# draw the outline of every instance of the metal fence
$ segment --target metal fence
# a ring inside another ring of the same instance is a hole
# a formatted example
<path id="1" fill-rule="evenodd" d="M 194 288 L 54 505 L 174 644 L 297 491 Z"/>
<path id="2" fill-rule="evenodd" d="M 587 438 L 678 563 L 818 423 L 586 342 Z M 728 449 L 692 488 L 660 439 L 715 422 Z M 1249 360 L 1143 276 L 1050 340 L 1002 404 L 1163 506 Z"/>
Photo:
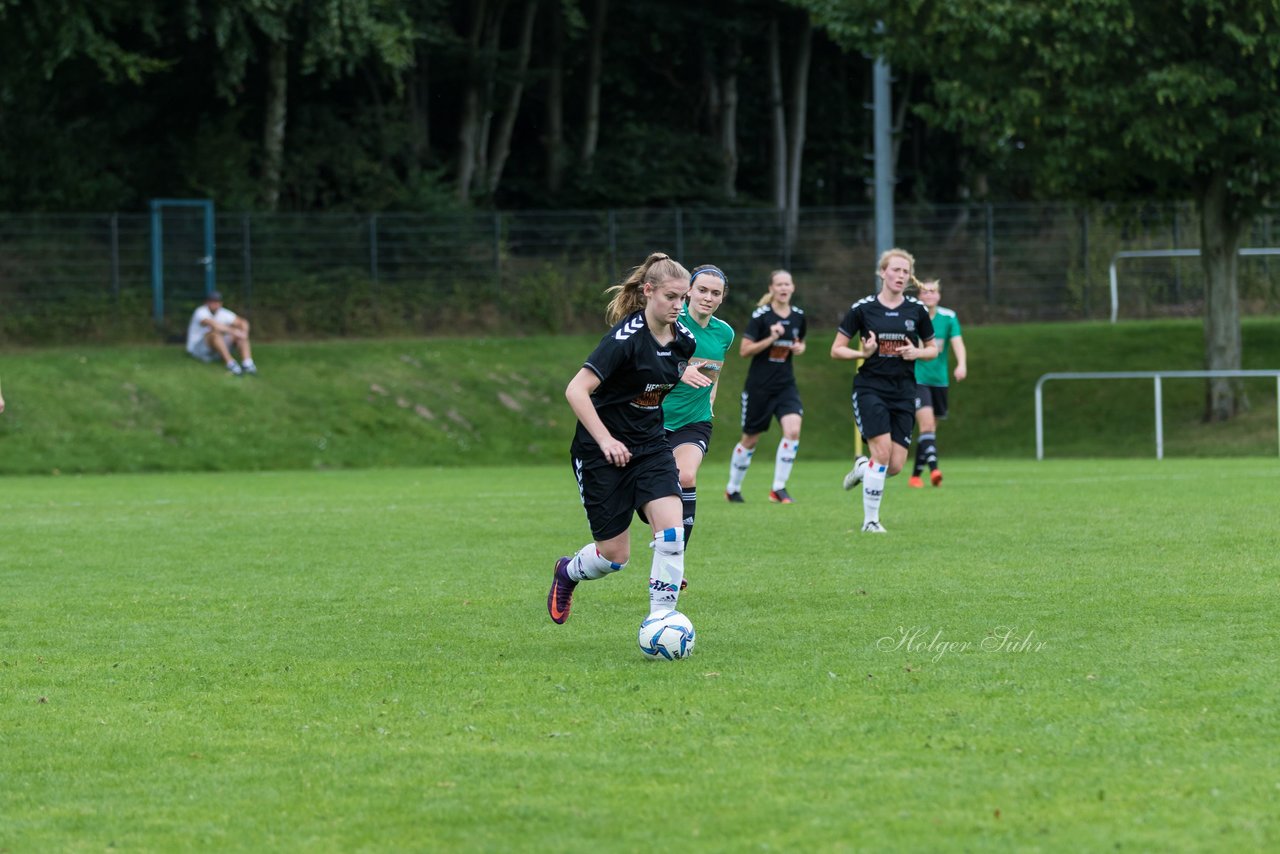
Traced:
<path id="1" fill-rule="evenodd" d="M 653 250 L 666 251 L 686 264 L 716 263 L 728 272 L 731 288 L 725 312 L 744 311 L 765 289 L 771 269 L 791 269 L 798 286 L 796 299 L 817 326 L 834 326 L 851 301 L 873 290 L 876 257 L 873 207 L 803 209 L 794 243 L 787 244 L 784 217 L 775 210 L 734 208 L 494 212 L 450 214 L 215 214 L 215 255 L 209 260 L 196 236 L 200 224 L 178 215 L 164 224 L 162 332 L 177 332 L 204 292 L 207 264 L 215 264 L 217 285 L 231 307 L 252 317 L 260 332 L 280 336 L 424 333 L 448 331 L 557 331 L 599 324 L 603 289 Z M 1200 226 L 1191 205 L 978 204 L 898 207 L 895 242 L 916 255 L 918 276 L 942 279 L 943 304 L 956 308 L 967 323 L 1106 318 L 1110 310 L 1108 266 L 1119 251 L 1196 248 Z M 0 215 L 0 337 L 20 343 L 154 334 L 153 315 L 157 286 L 153 269 L 152 222 L 148 214 Z M 1154 258 L 1126 262 L 1118 316 L 1125 318 L 1199 314 L 1205 286 L 1198 259 Z M 1280 259 L 1261 257 L 1240 260 L 1241 292 L 1249 312 L 1280 308 Z M 1273 212 L 1259 218 L 1241 245 L 1271 247 L 1276 224 Z"/>

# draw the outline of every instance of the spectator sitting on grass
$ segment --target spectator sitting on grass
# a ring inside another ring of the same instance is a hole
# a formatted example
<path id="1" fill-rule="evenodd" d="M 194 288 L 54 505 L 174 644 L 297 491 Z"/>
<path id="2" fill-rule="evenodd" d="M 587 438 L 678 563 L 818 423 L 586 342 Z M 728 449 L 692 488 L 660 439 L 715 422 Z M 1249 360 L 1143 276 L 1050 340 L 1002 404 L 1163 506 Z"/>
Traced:
<path id="1" fill-rule="evenodd" d="M 223 306 L 221 293 L 212 290 L 206 297 L 204 304 L 196 308 L 192 315 L 187 334 L 187 351 L 193 356 L 205 362 L 212 362 L 215 356 L 221 358 L 230 372 L 235 375 L 257 373 L 251 350 L 248 321 Z M 231 353 L 232 348 L 238 351 L 241 361 L 237 362 Z"/>

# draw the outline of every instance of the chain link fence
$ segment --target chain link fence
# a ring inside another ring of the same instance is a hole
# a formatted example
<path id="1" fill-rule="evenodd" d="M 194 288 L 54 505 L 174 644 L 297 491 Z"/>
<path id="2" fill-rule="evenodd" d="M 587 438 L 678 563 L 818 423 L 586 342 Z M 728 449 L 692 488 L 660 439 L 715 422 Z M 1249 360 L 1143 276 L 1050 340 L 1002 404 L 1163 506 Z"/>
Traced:
<path id="1" fill-rule="evenodd" d="M 745 316 L 777 267 L 791 270 L 797 283 L 796 300 L 817 328 L 834 327 L 849 303 L 875 290 L 874 210 L 870 207 L 804 209 L 790 245 L 784 215 L 774 210 L 732 208 L 499 212 L 451 214 L 217 214 L 214 219 L 215 253 L 206 257 L 192 212 L 165 221 L 161 243 L 147 214 L 0 215 L 0 343 L 138 340 L 180 334 L 203 295 L 209 261 L 229 307 L 252 318 L 259 337 L 299 337 L 558 332 L 600 328 L 605 300 L 602 291 L 652 251 L 665 251 L 689 267 L 712 262 L 726 270 L 731 284 L 723 315 Z M 967 323 L 1102 319 L 1110 315 L 1108 267 L 1119 251 L 1196 248 L 1200 225 L 1191 205 L 1130 205 L 1006 204 L 897 207 L 896 243 L 916 255 L 918 276 L 942 279 L 943 303 L 956 309 Z M 1199 315 L 1205 280 L 1198 258 L 1127 259 L 1120 274 L 1120 318 Z M 1280 258 L 1241 257 L 1240 283 L 1246 314 L 1280 308 Z M 1260 216 L 1242 246 L 1272 247 L 1275 214 Z"/>

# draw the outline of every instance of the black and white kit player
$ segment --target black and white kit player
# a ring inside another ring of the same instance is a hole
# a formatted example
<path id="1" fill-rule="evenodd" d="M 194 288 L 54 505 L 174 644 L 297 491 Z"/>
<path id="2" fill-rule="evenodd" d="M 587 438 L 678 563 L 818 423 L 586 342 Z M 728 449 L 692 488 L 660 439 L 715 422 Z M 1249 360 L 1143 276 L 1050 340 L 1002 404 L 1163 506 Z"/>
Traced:
<path id="1" fill-rule="evenodd" d="M 875 348 L 855 374 L 851 399 L 856 428 L 867 442 L 870 455 L 875 455 L 873 437 L 888 437 L 881 451 L 894 445 L 902 446 L 902 457 L 910 447 L 915 417 L 915 358 L 920 357 L 915 348 L 929 348 L 935 336 L 928 310 L 919 300 L 904 295 L 896 306 L 889 307 L 873 294 L 852 305 L 838 326 L 837 343 L 844 338 L 866 342 L 874 336 Z M 862 530 L 884 533 L 879 521 L 879 509 L 886 477 L 898 473 L 898 463 L 861 457 L 845 479 L 844 488 L 848 489 L 861 480 L 863 484 L 864 523 Z M 912 358 L 904 358 L 904 347 Z"/>
<path id="2" fill-rule="evenodd" d="M 660 346 L 647 329 L 643 311 L 633 313 L 618 324 L 603 338 L 583 364 L 602 380 L 592 396 L 596 411 L 612 436 L 627 445 L 634 458 L 654 453 L 671 454 L 663 426 L 662 401 L 680 379 L 697 345 L 693 335 L 681 322 L 674 323 L 675 337 L 668 345 Z M 571 449 L 572 456 L 585 467 L 597 465 L 614 468 L 601 454 L 600 448 L 583 425 L 578 423 Z M 629 516 L 626 525 L 615 530 L 594 532 L 608 536 L 617 535 L 630 524 Z M 679 495 L 678 475 L 674 494 Z"/>

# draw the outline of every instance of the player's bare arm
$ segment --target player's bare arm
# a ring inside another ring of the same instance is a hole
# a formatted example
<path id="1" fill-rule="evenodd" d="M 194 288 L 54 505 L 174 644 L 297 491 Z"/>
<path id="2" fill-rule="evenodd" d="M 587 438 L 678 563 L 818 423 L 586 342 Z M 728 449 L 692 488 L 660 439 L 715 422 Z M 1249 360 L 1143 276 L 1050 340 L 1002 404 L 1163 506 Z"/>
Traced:
<path id="1" fill-rule="evenodd" d="M 702 363 L 698 362 L 690 362 L 682 374 L 680 381 L 686 385 L 695 388 L 705 388 L 714 384 L 714 380 L 701 371 Z"/>
<path id="2" fill-rule="evenodd" d="M 863 339 L 863 349 L 855 349 L 850 346 L 850 337 L 838 331 L 830 351 L 831 358 L 839 360 L 852 360 L 869 358 L 877 349 L 877 344 L 874 332 L 868 332 L 868 338 Z"/>
<path id="3" fill-rule="evenodd" d="M 770 328 L 771 336 L 757 341 L 744 336 L 740 345 L 740 356 L 745 358 L 753 356 L 771 347 L 783 333 L 784 329 L 781 324 L 775 324 Z"/>
<path id="4" fill-rule="evenodd" d="M 591 400 L 591 395 L 600 384 L 600 378 L 592 371 L 584 367 L 575 376 L 566 388 L 565 395 L 574 414 L 599 446 L 605 459 L 616 466 L 624 466 L 630 461 L 631 453 L 625 444 L 615 439 L 602 422 Z"/>
<path id="5" fill-rule="evenodd" d="M 963 381 L 967 376 L 967 355 L 962 336 L 957 335 L 950 339 L 951 348 L 955 352 L 957 360 L 956 366 L 954 370 L 954 376 L 957 381 Z"/>
<path id="6" fill-rule="evenodd" d="M 938 346 L 936 340 L 931 338 L 917 347 L 907 342 L 898 350 L 898 354 L 906 361 L 929 361 L 935 359 L 938 354 Z"/>

